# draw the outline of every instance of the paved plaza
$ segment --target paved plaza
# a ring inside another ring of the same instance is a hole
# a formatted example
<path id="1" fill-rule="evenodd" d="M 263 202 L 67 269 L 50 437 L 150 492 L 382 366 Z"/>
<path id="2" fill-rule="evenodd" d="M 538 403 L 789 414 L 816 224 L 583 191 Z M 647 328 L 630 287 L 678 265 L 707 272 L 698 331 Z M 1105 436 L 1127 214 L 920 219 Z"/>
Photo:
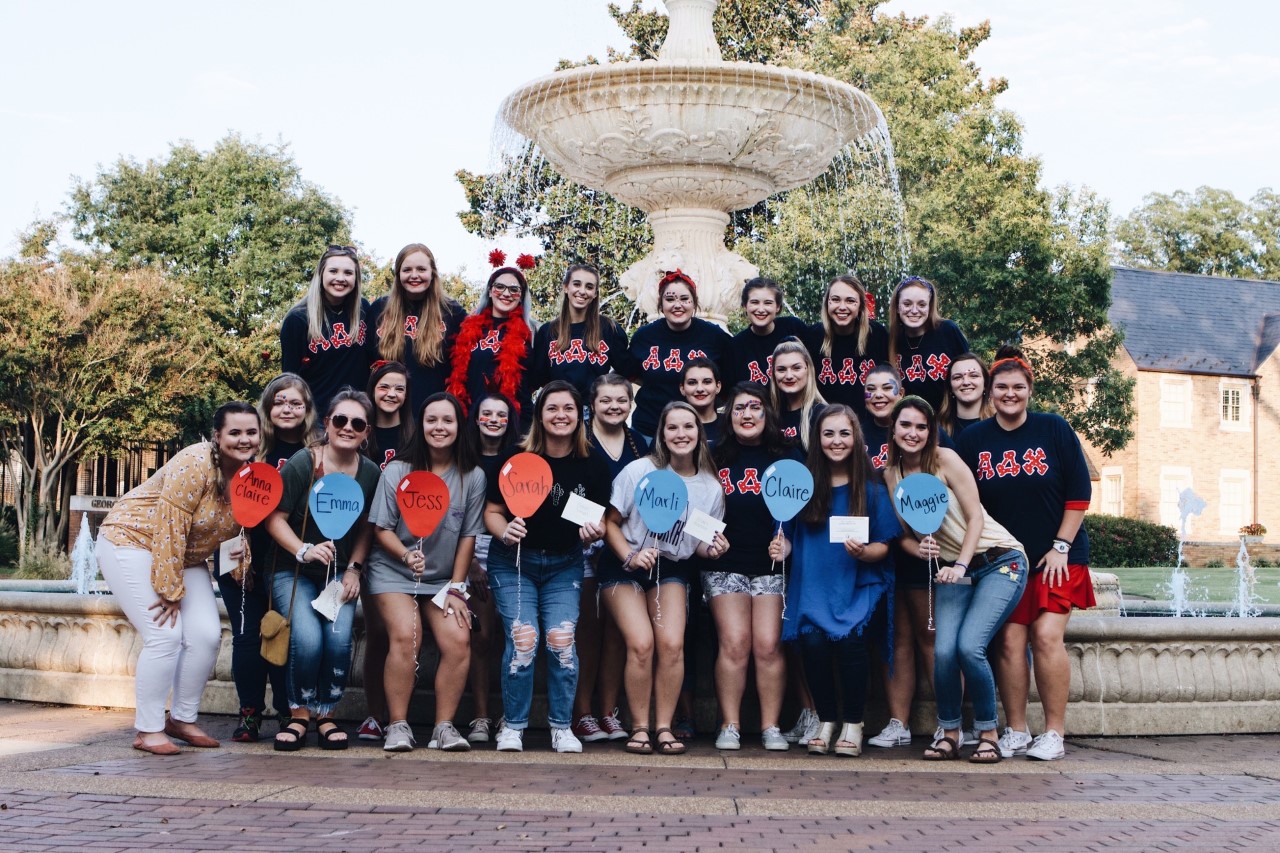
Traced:
<path id="1" fill-rule="evenodd" d="M 460 755 L 424 750 L 389 756 L 378 745 L 356 742 L 345 752 L 322 752 L 313 741 L 299 754 L 276 754 L 268 743 L 230 744 L 232 717 L 208 717 L 201 720 L 225 745 L 161 758 L 131 750 L 132 712 L 5 703 L 0 704 L 0 849 L 28 851 L 326 851 L 495 849 L 540 851 L 697 850 L 941 851 L 1280 850 L 1280 735 L 1069 739 L 1067 759 L 1049 764 L 1014 758 L 992 767 L 920 761 L 921 737 L 910 747 L 874 749 L 856 760 L 764 751 L 748 736 L 740 753 L 718 752 L 705 735 L 682 757 L 626 755 L 619 744 L 588 745 L 583 755 L 555 755 L 545 732 L 531 732 L 523 754 L 497 754 L 491 747 Z"/>

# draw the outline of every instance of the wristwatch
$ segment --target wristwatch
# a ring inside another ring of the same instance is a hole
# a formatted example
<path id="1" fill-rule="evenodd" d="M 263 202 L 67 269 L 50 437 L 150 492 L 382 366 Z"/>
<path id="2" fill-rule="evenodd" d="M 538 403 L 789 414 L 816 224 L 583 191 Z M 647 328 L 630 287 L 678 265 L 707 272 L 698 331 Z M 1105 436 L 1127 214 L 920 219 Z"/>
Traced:
<path id="1" fill-rule="evenodd" d="M 1069 553 L 1070 547 L 1070 543 L 1062 539 L 1054 539 L 1052 546 L 1054 550 L 1061 554 L 1065 554 Z"/>

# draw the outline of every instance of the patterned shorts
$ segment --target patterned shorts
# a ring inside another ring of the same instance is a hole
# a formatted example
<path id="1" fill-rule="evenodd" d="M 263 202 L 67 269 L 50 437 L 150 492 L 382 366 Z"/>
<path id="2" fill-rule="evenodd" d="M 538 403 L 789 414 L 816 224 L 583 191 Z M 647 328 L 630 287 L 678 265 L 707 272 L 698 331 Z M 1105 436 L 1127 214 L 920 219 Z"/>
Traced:
<path id="1" fill-rule="evenodd" d="M 779 575 L 749 576 L 731 572 L 702 571 L 702 580 L 706 596 L 709 599 L 718 595 L 734 593 L 756 596 L 783 595 L 783 578 Z"/>

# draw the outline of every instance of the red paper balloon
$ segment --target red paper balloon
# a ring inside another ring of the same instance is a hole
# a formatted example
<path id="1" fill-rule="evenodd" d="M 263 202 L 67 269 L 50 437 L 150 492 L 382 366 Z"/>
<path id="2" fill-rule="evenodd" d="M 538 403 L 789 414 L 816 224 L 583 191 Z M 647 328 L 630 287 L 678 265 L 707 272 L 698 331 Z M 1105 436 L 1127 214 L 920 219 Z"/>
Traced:
<path id="1" fill-rule="evenodd" d="M 438 475 L 428 471 L 412 471 L 401 480 L 396 489 L 396 499 L 403 519 L 412 534 L 420 538 L 431 536 L 448 511 L 450 497 L 447 485 Z"/>
<path id="2" fill-rule="evenodd" d="M 534 453 L 523 452 L 513 455 L 500 469 L 498 477 L 499 488 L 509 510 L 517 517 L 527 519 L 535 513 L 549 495 L 553 479 L 551 468 L 546 460 Z"/>
<path id="3" fill-rule="evenodd" d="M 282 497 L 283 486 L 281 477 L 274 465 L 263 462 L 255 462 L 240 468 L 232 478 L 230 498 L 233 514 L 238 523 L 247 528 L 256 526 L 276 509 Z"/>

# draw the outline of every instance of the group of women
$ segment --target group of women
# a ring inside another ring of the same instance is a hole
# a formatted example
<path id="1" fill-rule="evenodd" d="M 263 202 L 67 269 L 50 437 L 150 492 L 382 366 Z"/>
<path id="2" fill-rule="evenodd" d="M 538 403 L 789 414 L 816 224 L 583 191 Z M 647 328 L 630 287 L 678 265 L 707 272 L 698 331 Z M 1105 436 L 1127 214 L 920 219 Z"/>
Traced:
<path id="1" fill-rule="evenodd" d="M 219 642 L 217 609 L 204 564 L 210 557 L 232 622 L 234 675 L 242 709 L 234 740 L 258 741 L 269 682 L 280 726 L 275 749 L 301 750 L 313 725 L 321 748 L 343 749 L 349 736 L 334 719 L 350 673 L 356 600 L 363 600 L 367 638 L 364 679 L 370 714 L 356 734 L 402 752 L 417 743 L 407 718 L 426 632 L 439 648 L 431 747 L 457 751 L 494 739 L 499 750 L 519 751 L 530 720 L 535 659 L 544 650 L 553 749 L 579 753 L 583 741 L 622 740 L 630 753 L 683 753 L 676 715 L 686 683 L 687 620 L 706 600 L 717 631 L 718 749 L 740 749 L 742 700 L 753 658 L 764 749 L 784 750 L 798 740 L 813 754 L 860 755 L 872 649 L 882 657 L 891 721 L 869 744 L 908 744 L 917 656 L 934 678 L 939 727 L 923 757 L 943 761 L 961 756 L 963 696 L 972 702 L 977 764 L 1023 753 L 1042 760 L 1062 757 L 1068 673 L 1063 637 L 1071 609 L 1093 604 L 1083 519 L 1091 486 L 1079 441 L 1060 416 L 1029 412 L 1034 369 L 1016 350 L 1000 353 L 990 370 L 941 312 L 933 283 L 908 277 L 894 290 L 885 329 L 856 275 L 830 281 L 816 327 L 782 314 L 783 289 L 768 278 L 746 282 L 741 299 L 749 326 L 734 337 L 698 316 L 697 284 L 677 269 L 657 282 L 661 317 L 628 336 L 600 310 L 599 271 L 578 263 L 565 272 L 559 316 L 537 328 L 523 264 L 497 267 L 470 316 L 444 295 L 431 250 L 412 243 L 396 256 L 391 293 L 368 305 L 354 248 L 332 245 L 321 257 L 309 290 L 281 324 L 282 374 L 266 386 L 258 406 L 230 402 L 216 412 L 212 440 L 185 449 L 117 504 L 102 526 L 97 552 L 104 575 L 145 642 L 138 666 L 135 748 L 158 754 L 177 752 L 172 737 L 196 746 L 218 746 L 195 722 Z M 228 481 L 254 459 L 276 464 L 284 482 L 280 504 L 265 522 L 242 535 L 230 511 Z M 327 538 L 309 516 L 307 496 L 317 479 L 336 472 L 353 477 L 363 494 L 363 513 L 344 536 Z M 915 472 L 934 474 L 949 492 L 946 516 L 937 532 L 919 536 L 897 513 L 890 491 Z M 413 471 L 432 471 L 448 488 L 448 511 L 430 537 L 412 535 L 396 501 L 397 485 Z M 765 469 L 781 459 L 802 460 L 815 477 L 814 494 L 797 519 L 774 522 L 760 492 Z M 552 472 L 547 499 L 527 518 L 509 510 L 498 475 L 519 451 L 538 455 Z M 689 506 L 669 532 L 652 533 L 636 505 L 636 486 L 658 469 L 682 478 Z M 269 609 L 286 616 L 290 629 L 288 661 L 273 667 L 259 653 L 260 624 Z M 494 726 L 488 707 L 489 650 L 501 626 L 501 724 Z M 1030 644 L 1047 730 L 1033 741 L 1027 728 Z M 685 528 L 694 509 L 724 523 L 722 531 L 695 537 Z M 563 517 L 575 495 L 605 509 L 599 520 Z M 469 680 L 476 714 L 465 734 L 454 723 Z M 780 719 L 788 688 L 803 711 L 787 734 Z M 865 519 L 864 533 L 833 535 L 836 518 Z M 997 737 L 997 689 L 1008 725 Z M 618 692 L 623 691 L 631 726 L 623 728 Z M 330 594 L 337 609 L 310 606 Z"/>

